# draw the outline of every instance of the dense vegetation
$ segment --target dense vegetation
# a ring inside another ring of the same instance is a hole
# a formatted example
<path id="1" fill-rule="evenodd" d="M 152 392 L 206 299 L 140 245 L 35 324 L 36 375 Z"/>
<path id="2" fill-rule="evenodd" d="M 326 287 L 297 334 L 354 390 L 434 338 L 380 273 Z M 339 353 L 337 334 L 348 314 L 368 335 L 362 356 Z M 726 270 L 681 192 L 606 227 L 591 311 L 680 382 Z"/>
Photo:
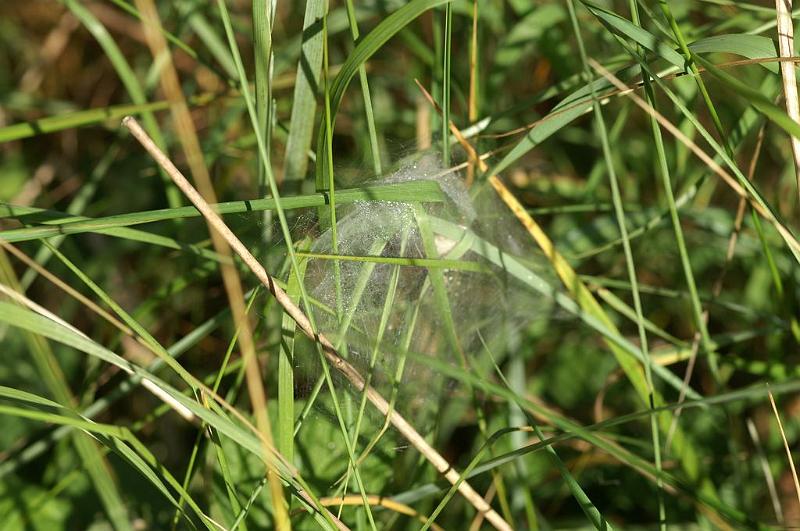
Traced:
<path id="1" fill-rule="evenodd" d="M 0 426 L 0 529 L 337 529 L 761 528 L 800 525 L 800 490 L 790 451 L 797 444 L 800 247 L 797 237 L 800 135 L 790 36 L 780 46 L 776 5 L 765 0 L 485 0 L 281 1 L 40 0 L 0 3 Z M 226 239 L 210 228 L 213 202 L 232 232 Z M 174 182 L 180 170 L 203 197 L 191 200 Z M 157 161 L 159 146 L 176 167 Z"/>

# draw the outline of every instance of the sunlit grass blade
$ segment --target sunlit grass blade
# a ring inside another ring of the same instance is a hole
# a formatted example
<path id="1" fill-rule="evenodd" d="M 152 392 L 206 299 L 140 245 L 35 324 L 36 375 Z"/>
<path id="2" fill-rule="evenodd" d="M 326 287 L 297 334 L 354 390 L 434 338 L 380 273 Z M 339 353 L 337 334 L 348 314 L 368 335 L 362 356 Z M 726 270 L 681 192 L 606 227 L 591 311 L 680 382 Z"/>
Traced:
<path id="1" fill-rule="evenodd" d="M 112 451 L 118 454 L 150 482 L 173 506 L 180 507 L 167 486 L 169 485 L 187 498 L 191 508 L 209 530 L 217 529 L 218 525 L 205 514 L 168 471 L 159 466 L 156 459 L 128 428 L 87 421 L 74 414 L 61 414 L 62 405 L 51 402 L 43 402 L 41 398 L 12 389 L 0 388 L 0 397 L 9 398 L 27 403 L 47 406 L 48 409 L 55 408 L 56 412 L 34 410 L 0 405 L 0 414 L 15 416 L 66 426 L 85 432 Z M 189 521 L 190 526 L 194 527 L 193 523 Z M 166 482 L 161 481 L 162 476 Z"/>
<path id="2" fill-rule="evenodd" d="M 132 529 L 128 512 L 124 504 L 108 462 L 100 454 L 93 442 L 79 435 L 74 435 L 73 442 L 75 449 L 86 470 L 114 528 L 122 531 Z M 24 333 L 24 337 L 40 377 L 48 390 L 58 402 L 72 405 L 77 402 L 70 389 L 63 372 L 49 344 L 44 337 L 31 330 Z M 21 291 L 16 275 L 9 261 L 5 250 L 0 250 L 0 280 L 13 291 Z"/>
<path id="3" fill-rule="evenodd" d="M 311 145 L 316 109 L 316 98 L 319 91 L 322 62 L 322 39 L 321 20 L 325 13 L 325 0 L 309 0 L 306 4 L 303 26 L 302 42 L 295 83 L 288 137 L 286 141 L 283 170 L 284 178 L 290 181 L 298 181 L 303 179 L 307 173 L 308 161 L 307 153 Z"/>
<path id="4" fill-rule="evenodd" d="M 348 85 L 363 64 L 392 37 L 412 21 L 426 11 L 449 2 L 451 0 L 412 0 L 382 20 L 370 33 L 363 37 L 343 65 L 341 70 L 332 83 L 330 88 L 331 122 L 332 126 Z M 325 152 L 325 137 L 324 128 L 319 129 L 317 154 Z M 317 166 L 317 176 L 318 180 L 327 174 L 326 160 L 323 156 Z"/>
<path id="5" fill-rule="evenodd" d="M 61 439 L 69 433 L 69 428 L 60 428 L 43 438 L 32 443 L 17 455 L 0 463 L 0 479 L 17 468 L 35 459 L 48 449 L 55 442 Z M 184 354 L 221 325 L 225 320 L 229 319 L 228 310 L 224 310 L 203 323 L 167 349 L 171 357 L 178 358 Z M 95 402 L 81 410 L 80 413 L 83 417 L 92 418 L 98 415 L 122 398 L 129 395 L 142 381 L 141 377 L 136 375 L 130 375 L 104 396 L 99 398 Z M 158 358 L 145 368 L 148 372 L 154 374 L 160 371 L 166 364 L 162 359 Z"/>
<path id="6" fill-rule="evenodd" d="M 195 217 L 200 215 L 196 209 L 189 207 L 164 209 L 115 215 L 103 218 L 87 219 L 66 214 L 32 207 L 18 206 L 0 202 L 0 216 L 18 218 L 24 222 L 30 221 L 44 225 L 20 229 L 11 229 L 0 232 L 0 239 L 10 242 L 17 242 L 50 237 L 62 234 L 75 234 L 84 232 L 105 231 L 114 235 L 126 234 L 130 238 L 137 233 L 129 232 L 113 232 L 109 230 L 147 223 Z M 437 182 L 431 181 L 415 181 L 415 182 L 387 184 L 340 190 L 337 200 L 340 205 L 361 201 L 385 201 L 412 200 L 426 202 L 441 202 L 444 197 Z M 221 214 L 233 214 L 278 209 L 278 202 L 273 198 L 228 202 L 215 205 L 215 210 Z M 286 210 L 325 206 L 329 200 L 327 193 L 318 193 L 281 199 L 280 206 Z"/>
<path id="7" fill-rule="evenodd" d="M 24 330 L 28 330 L 58 342 L 69 346 L 121 369 L 129 374 L 134 374 L 150 382 L 154 388 L 158 388 L 164 394 L 222 433 L 234 440 L 242 448 L 260 458 L 270 459 L 273 465 L 281 474 L 283 478 L 304 494 L 307 502 L 317 504 L 311 491 L 299 476 L 295 475 L 293 467 L 287 463 L 276 453 L 264 454 L 263 449 L 264 442 L 256 436 L 256 429 L 251 425 L 245 428 L 216 412 L 203 407 L 195 400 L 189 399 L 162 380 L 105 348 L 85 336 L 81 335 L 70 329 L 56 324 L 48 318 L 6 302 L 0 300 L 0 321 Z M 211 396 L 211 390 L 207 388 L 203 391 Z M 244 418 L 239 416 L 240 422 Z"/>

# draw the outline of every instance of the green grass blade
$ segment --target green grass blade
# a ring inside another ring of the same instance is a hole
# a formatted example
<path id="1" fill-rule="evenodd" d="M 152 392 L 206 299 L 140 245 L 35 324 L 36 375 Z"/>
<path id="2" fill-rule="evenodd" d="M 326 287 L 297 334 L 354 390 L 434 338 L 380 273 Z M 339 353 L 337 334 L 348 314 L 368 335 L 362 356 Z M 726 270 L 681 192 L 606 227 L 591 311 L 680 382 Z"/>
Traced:
<path id="1" fill-rule="evenodd" d="M 219 39 L 210 27 L 204 17 L 197 10 L 192 10 L 188 15 L 188 22 L 197 35 L 224 69 L 230 79 L 234 77 L 231 60 L 224 55 L 225 49 L 219 46 Z M 163 33 L 167 41 L 183 51 L 196 61 L 203 63 L 203 58 L 199 55 L 197 51 L 184 41 L 174 34 L 162 28 Z M 108 0 L 130 15 L 141 20 L 141 15 L 135 6 L 124 0 Z M 188 2 L 180 2 L 179 9 L 185 10 L 190 7 Z M 204 64 L 222 76 L 212 65 L 205 63 Z"/>
<path id="2" fill-rule="evenodd" d="M 177 507 L 177 502 L 159 475 L 163 477 L 170 486 L 187 497 L 190 505 L 194 511 L 210 531 L 217 529 L 213 522 L 184 490 L 171 474 L 158 464 L 157 460 L 146 448 L 127 428 L 114 425 L 108 425 L 91 422 L 69 415 L 0 405 L 0 415 L 7 415 L 30 419 L 65 426 L 83 431 L 117 454 L 125 460 L 152 484 L 173 505 Z M 17 393 L 9 393 L 4 389 L 0 389 L 0 396 L 20 398 Z M 191 527 L 196 527 L 189 520 Z"/>
<path id="3" fill-rule="evenodd" d="M 246 75 L 234 36 L 229 14 L 224 0 L 218 0 L 218 6 L 240 80 L 240 89 L 245 100 L 249 115 L 258 143 L 259 155 L 263 162 L 272 196 L 275 201 L 276 210 L 285 244 L 292 268 L 298 275 L 300 270 L 294 249 L 293 240 L 289 230 L 284 210 L 281 206 L 280 194 L 272 170 L 264 138 L 259 129 L 256 111 L 250 94 Z M 330 374 L 330 369 L 319 344 L 315 342 L 315 347 L 319 356 L 326 382 L 331 395 L 344 441 L 348 451 L 348 456 L 351 463 L 355 462 L 354 453 L 346 429 Z M 366 491 L 359 470 L 355 467 L 355 475 L 367 515 L 373 528 L 375 524 L 366 495 Z M 301 299 L 306 308 L 310 307 L 307 295 L 303 283 L 299 283 Z M 316 326 L 313 320 L 313 312 L 309 312 L 312 329 L 316 330 Z"/>
<path id="4" fill-rule="evenodd" d="M 295 406 L 294 359 L 294 350 L 298 332 L 295 321 L 285 313 L 282 317 L 281 330 L 281 344 L 278 367 L 278 426 L 277 447 L 290 463 L 294 461 Z M 304 279 L 307 260 L 301 260 L 299 275 L 293 271 L 290 271 L 287 287 L 287 293 L 295 303 L 299 303 L 300 298 L 299 285 Z"/>
<path id="5" fill-rule="evenodd" d="M 695 54 L 715 53 L 734 54 L 749 59 L 770 59 L 778 56 L 773 39 L 761 36 L 744 34 L 726 34 L 702 38 L 688 44 L 688 48 Z M 778 64 L 773 62 L 760 62 L 761 66 L 771 72 L 777 74 L 779 69 Z"/>
<path id="6" fill-rule="evenodd" d="M 197 380 L 171 356 L 167 350 L 135 319 L 86 274 L 61 252 L 45 242 L 51 252 L 97 296 L 110 308 L 143 340 L 153 353 L 161 359 L 192 388 L 196 388 Z"/>
<path id="7" fill-rule="evenodd" d="M 253 0 L 252 4 L 253 20 L 253 35 L 255 70 L 254 84 L 255 103 L 258 125 L 265 139 L 268 154 L 271 148 L 272 104 L 272 90 L 271 83 L 273 58 L 272 41 L 272 2 L 268 0 Z M 259 196 L 265 196 L 267 188 L 266 175 L 262 159 L 258 157 L 258 165 L 257 180 Z"/>
<path id="8" fill-rule="evenodd" d="M 138 104 L 123 104 L 56 115 L 21 123 L 14 124 L 0 128 L 0 143 L 33 137 L 44 134 L 52 133 L 69 129 L 108 122 L 113 122 L 115 127 L 121 118 L 128 115 L 140 115 L 169 109 L 169 103 L 164 100 Z M 218 96 L 209 94 L 189 98 L 189 103 L 194 106 L 204 106 L 215 100 Z"/>
<path id="9" fill-rule="evenodd" d="M 381 156 L 374 116 L 371 94 L 368 81 L 365 64 L 363 63 L 358 66 L 358 72 L 364 107 L 373 164 L 373 170 L 376 176 L 382 175 L 382 167 Z M 357 43 L 360 37 L 360 34 L 352 0 L 345 0 L 347 15 L 353 41 Z M 327 61 L 325 67 L 327 72 Z"/>
<path id="10" fill-rule="evenodd" d="M 451 78 L 452 32 L 453 16 L 452 7 L 452 3 L 445 4 L 444 25 L 444 45 L 442 53 L 442 96 L 441 100 L 442 114 L 442 156 L 443 166 L 446 168 L 450 166 L 450 142 L 449 125 L 451 120 L 450 116 Z"/>
<path id="11" fill-rule="evenodd" d="M 108 463 L 104 459 L 93 442 L 77 434 L 72 441 L 76 451 L 85 468 L 111 523 L 115 529 L 123 531 L 132 530 L 129 514 L 120 494 Z M 29 330 L 23 335 L 40 376 L 48 390 L 58 402 L 71 405 L 76 403 L 59 363 L 56 359 L 49 344 L 44 337 L 33 330 Z M 13 291 L 22 292 L 5 250 L 0 250 L 0 280 Z M 4 303 L 15 309 L 19 308 L 9 303 Z"/>
<path id="12" fill-rule="evenodd" d="M 103 218 L 88 219 L 36 208 L 11 205 L 0 201 L 0 216 L 18 218 L 24 221 L 32 215 L 35 219 L 50 218 L 39 222 L 45 225 L 19 229 L 12 229 L 0 232 L 0 239 L 10 242 L 17 242 L 68 234 L 105 231 L 109 234 L 133 239 L 138 234 L 140 239 L 149 233 L 137 232 L 119 232 L 118 229 L 146 223 L 180 219 L 201 216 L 194 207 L 171 208 L 116 215 Z M 430 181 L 418 181 L 340 190 L 337 199 L 339 205 L 362 201 L 391 201 L 408 200 L 440 202 L 444 197 L 437 183 Z M 269 210 L 277 210 L 278 206 L 275 198 L 228 202 L 214 205 L 219 214 L 231 214 Z M 324 206 L 329 203 L 328 193 L 318 193 L 281 199 L 281 206 L 286 209 L 298 209 Z M 164 238 L 163 241 L 175 241 L 170 238 Z"/>
<path id="13" fill-rule="evenodd" d="M 81 22 L 99 43 L 117 72 L 131 99 L 136 105 L 143 105 L 147 103 L 145 92 L 121 51 L 114 40 L 100 21 L 84 6 L 80 0 L 61 0 Z M 165 142 L 158 125 L 151 111 L 143 111 L 142 116 L 144 126 L 148 133 L 163 151 Z M 182 203 L 180 193 L 163 171 L 161 175 L 168 203 L 172 207 L 179 207 Z"/>
<path id="14" fill-rule="evenodd" d="M 646 363 L 641 350 L 622 336 L 607 316 L 603 318 L 586 313 L 578 304 L 516 258 L 505 253 L 489 242 L 457 225 L 438 218 L 431 218 L 433 231 L 455 241 L 463 238 L 470 244 L 470 250 L 478 254 L 494 265 L 500 268 L 529 288 L 553 300 L 563 309 L 576 317 L 608 340 L 610 345 L 621 351 L 625 363 L 638 363 Z M 679 391 L 683 386 L 682 380 L 668 370 L 656 366 L 652 369 L 666 383 Z M 643 403 L 647 403 L 646 387 L 643 380 L 638 383 L 645 391 L 642 397 Z M 700 398 L 696 391 L 689 390 L 687 396 L 691 395 L 695 398 Z"/>
<path id="15" fill-rule="evenodd" d="M 627 223 L 614 162 L 604 118 L 596 93 L 592 89 L 593 108 L 596 128 L 600 141 L 610 185 L 614 212 L 622 241 L 627 272 L 633 300 L 640 348 L 642 353 L 645 383 L 647 387 L 647 404 L 652 409 L 658 405 L 652 375 L 652 361 L 650 355 L 641 300 L 638 285 L 638 279 L 628 234 Z M 593 79 L 587 60 L 587 56 L 574 8 L 574 0 L 569 0 L 568 4 L 573 30 L 577 38 L 583 68 L 591 87 Z M 650 428 L 653 445 L 655 465 L 660 474 L 662 470 L 661 461 L 661 446 L 656 416 L 651 418 Z M 656 493 L 658 501 L 659 521 L 665 522 L 665 513 L 662 484 L 658 483 Z M 596 526 L 599 522 L 595 514 L 588 515 Z M 660 526 L 664 529 L 665 523 Z"/>
<path id="16" fill-rule="evenodd" d="M 460 368 L 432 357 L 409 351 L 410 357 L 455 379 L 468 380 L 474 386 L 510 402 L 517 402 L 526 412 L 546 418 L 565 433 L 511 452 L 506 456 L 498 456 L 474 468 L 472 472 L 465 475 L 465 480 L 493 469 L 518 457 L 521 452 L 535 451 L 560 441 L 575 437 L 583 439 L 602 448 L 622 461 L 658 477 L 653 465 L 616 445 L 609 443 L 606 437 L 596 435 L 592 432 L 603 432 L 614 426 L 622 425 L 678 409 L 706 409 L 712 406 L 747 400 L 765 401 L 765 388 L 763 384 L 696 400 L 665 405 L 654 410 L 646 409 L 611 419 L 589 426 L 582 426 L 535 402 L 519 396 L 505 387 L 464 371 Z M 661 475 L 666 484 L 674 486 L 731 519 L 743 523 L 748 521 L 747 515 L 721 503 L 698 490 L 695 485 L 663 471 Z M 412 503 L 428 495 L 439 493 L 441 486 L 427 485 L 393 497 L 399 502 Z M 800 388 L 800 380 L 795 379 L 769 388 L 780 388 L 782 393 L 791 393 Z"/>
<path id="17" fill-rule="evenodd" d="M 206 18 L 202 13 L 193 8 L 188 17 L 188 22 L 197 36 L 203 43 L 223 70 L 223 72 L 227 77 L 228 82 L 232 84 L 236 76 L 235 66 L 226 45 Z M 188 1 L 184 4 L 189 5 Z"/>
<path id="18" fill-rule="evenodd" d="M 548 445 L 546 449 L 551 461 L 555 465 L 581 509 L 596 529 L 605 531 L 613 529 L 582 488 L 556 452 L 552 445 Z M 521 428 L 504 428 L 488 437 L 480 449 L 473 457 L 469 464 L 462 473 L 462 480 L 467 477 L 478 464 L 483 456 L 502 435 L 510 434 L 521 430 Z M 455 492 L 455 485 L 447 493 L 428 520 L 432 522 Z M 497 364 L 493 363 L 496 372 L 505 386 L 515 398 L 515 402 L 519 407 L 520 403 L 519 397 L 513 391 L 509 383 Z M 530 414 L 526 412 L 527 419 L 534 432 L 539 439 L 545 441 L 545 436 Z M 483 345 L 493 362 L 493 357 L 484 341 Z M 427 524 L 423 529 L 428 528 Z"/>
<path id="19" fill-rule="evenodd" d="M 284 177 L 288 181 L 302 180 L 307 173 L 308 161 L 307 153 L 311 145 L 316 109 L 316 97 L 319 90 L 323 50 L 321 21 L 325 13 L 325 0 L 307 0 L 303 24 L 303 34 L 294 90 L 288 138 L 286 142 L 283 171 Z"/>
<path id="20" fill-rule="evenodd" d="M 69 434 L 69 428 L 59 428 L 44 438 L 29 445 L 12 460 L 7 460 L 0 464 L 0 479 L 13 472 L 19 467 L 32 461 L 49 449 L 53 444 Z M 171 357 L 178 358 L 220 326 L 224 320 L 229 319 L 229 309 L 224 309 L 214 317 L 204 322 L 170 347 L 168 351 Z M 141 383 L 141 377 L 132 374 L 113 389 L 80 412 L 83 417 L 92 418 L 107 410 L 110 406 L 126 396 Z M 154 374 L 161 370 L 166 363 L 158 358 L 144 369 L 150 373 Z"/>
<path id="21" fill-rule="evenodd" d="M 339 73 L 333 81 L 330 90 L 331 117 L 332 127 L 345 92 L 350 82 L 361 66 L 390 39 L 424 12 L 440 5 L 444 5 L 452 0 L 412 0 L 385 18 L 368 34 L 360 41 L 343 65 Z M 320 184 L 324 175 L 328 175 L 324 156 L 317 166 L 317 179 Z M 324 128 L 320 128 L 317 153 L 325 153 L 325 139 Z"/>
<path id="22" fill-rule="evenodd" d="M 448 297 L 443 271 L 437 268 L 428 269 L 428 278 L 433 289 L 435 305 L 438 311 L 444 333 L 452 355 L 456 357 L 463 367 L 468 367 L 467 361 L 459 339 L 452 313 L 451 307 Z M 438 256 L 430 217 L 420 205 L 414 205 L 414 215 L 423 245 L 425 254 L 428 259 L 434 259 Z M 454 241 L 461 242 L 457 237 Z"/>
<path id="23" fill-rule="evenodd" d="M 177 402 L 205 422 L 232 439 L 243 449 L 260 458 L 264 456 L 262 443 L 252 432 L 241 427 L 221 415 L 202 406 L 195 399 L 189 399 L 162 380 L 98 344 L 89 338 L 64 327 L 45 317 L 7 302 L 0 301 L 0 322 L 7 323 L 23 330 L 28 330 L 73 348 L 117 367 L 130 374 L 134 374 L 148 380 Z M 312 495 L 310 490 L 299 477 L 293 475 L 283 461 L 270 454 L 270 459 L 275 460 L 273 464 L 283 478 L 299 488 L 305 489 L 309 495 Z"/>

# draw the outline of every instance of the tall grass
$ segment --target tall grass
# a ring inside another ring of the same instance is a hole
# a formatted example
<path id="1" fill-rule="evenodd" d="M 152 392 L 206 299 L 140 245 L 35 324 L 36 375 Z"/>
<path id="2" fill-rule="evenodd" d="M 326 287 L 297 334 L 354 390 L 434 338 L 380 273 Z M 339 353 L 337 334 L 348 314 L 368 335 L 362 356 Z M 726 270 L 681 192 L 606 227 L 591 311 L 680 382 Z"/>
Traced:
<path id="1" fill-rule="evenodd" d="M 0 407 L 0 530 L 80 528 L 335 529 L 765 528 L 800 525 L 800 496 L 796 472 L 800 267 L 795 61 L 786 6 L 723 0 L 479 1 L 423 0 L 376 2 L 198 2 L 44 0 L 0 5 Z M 464 182 L 463 198 L 440 178 L 407 179 L 431 160 Z M 511 287 L 507 300 L 487 300 L 473 277 Z M 452 215 L 454 198 L 477 207 L 476 221 Z M 314 288 L 321 271 L 331 271 L 332 297 L 327 300 Z M 142 121 L 136 141 L 119 123 L 128 114 Z M 353 229 L 375 237 L 363 249 L 352 246 Z M 366 207 L 370 226 L 352 227 L 352 214 Z"/>

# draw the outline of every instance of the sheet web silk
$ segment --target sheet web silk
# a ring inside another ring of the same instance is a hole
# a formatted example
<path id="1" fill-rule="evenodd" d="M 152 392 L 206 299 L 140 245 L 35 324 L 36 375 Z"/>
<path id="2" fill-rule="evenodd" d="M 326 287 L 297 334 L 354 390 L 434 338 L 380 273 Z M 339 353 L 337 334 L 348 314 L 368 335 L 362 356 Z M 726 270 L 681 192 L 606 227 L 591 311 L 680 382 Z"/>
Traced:
<path id="1" fill-rule="evenodd" d="M 509 274 L 504 264 L 509 261 L 542 277 L 544 259 L 534 252 L 528 235 L 490 188 L 477 185 L 467 191 L 459 174 L 443 170 L 431 156 L 415 162 L 379 182 L 389 183 L 418 180 L 435 180 L 446 196 L 444 202 L 415 204 L 395 201 L 365 201 L 337 207 L 337 249 L 334 253 L 331 229 L 317 235 L 308 249 L 313 254 L 363 257 L 367 256 L 458 261 L 453 267 L 436 267 L 315 258 L 308 259 L 304 282 L 309 297 L 317 302 L 311 306 L 317 326 L 364 376 L 371 375 L 371 384 L 387 399 L 394 397 L 395 408 L 419 429 L 427 430 L 440 408 L 459 400 L 473 400 L 471 388 L 423 363 L 425 356 L 494 379 L 490 351 L 498 360 L 508 348 L 516 348 L 520 328 L 548 312 L 550 303 L 525 284 L 525 273 Z M 319 361 L 311 347 L 294 353 L 301 396 L 319 376 Z M 373 418 L 372 427 L 380 426 L 382 419 Z M 337 379 L 337 386 L 348 387 L 344 380 Z M 374 414 L 370 407 L 364 413 Z"/>

